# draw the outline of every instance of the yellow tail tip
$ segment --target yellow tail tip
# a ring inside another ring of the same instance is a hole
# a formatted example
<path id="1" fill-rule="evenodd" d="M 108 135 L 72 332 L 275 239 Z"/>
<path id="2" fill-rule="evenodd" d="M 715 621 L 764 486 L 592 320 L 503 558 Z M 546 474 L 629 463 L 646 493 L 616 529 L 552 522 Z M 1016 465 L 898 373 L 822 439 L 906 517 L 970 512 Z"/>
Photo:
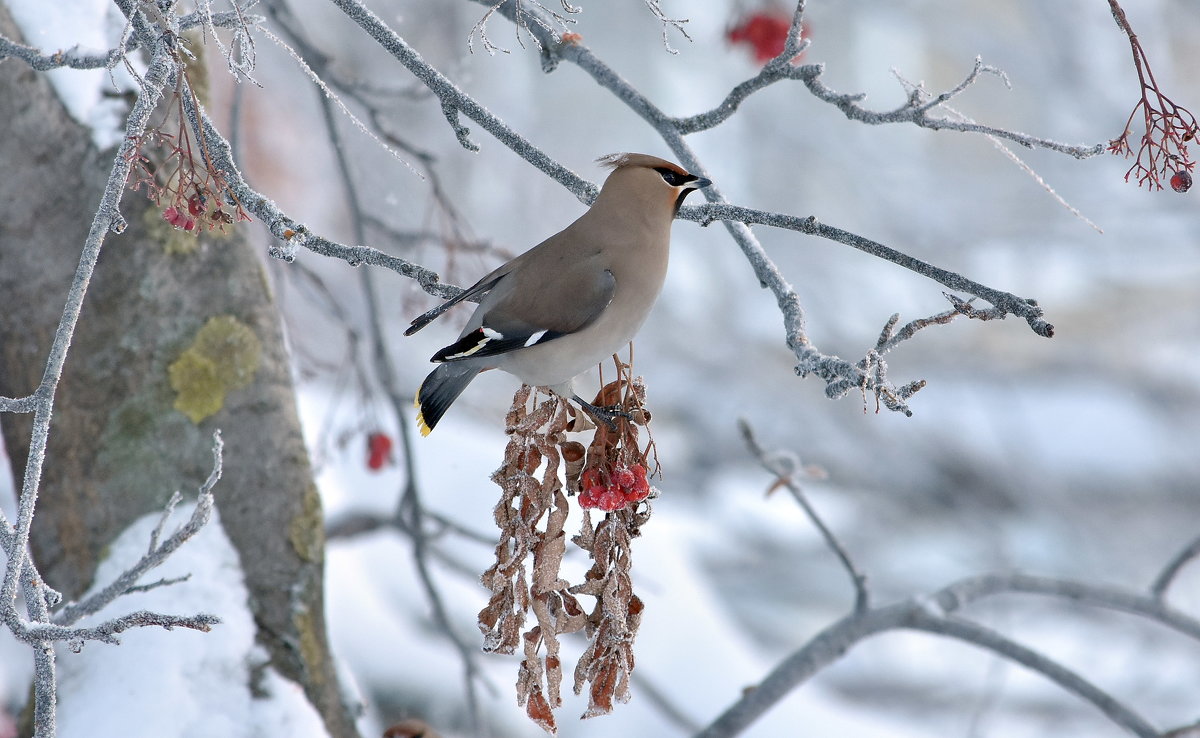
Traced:
<path id="1" fill-rule="evenodd" d="M 432 429 L 425 421 L 422 414 L 419 410 L 419 405 L 416 419 L 417 425 L 422 436 L 426 437 L 431 433 Z"/>
<path id="2" fill-rule="evenodd" d="M 423 416 L 420 399 L 420 391 L 419 388 L 414 398 L 414 406 L 417 410 L 416 422 L 422 436 L 426 437 L 431 433 L 432 429 L 426 422 Z"/>

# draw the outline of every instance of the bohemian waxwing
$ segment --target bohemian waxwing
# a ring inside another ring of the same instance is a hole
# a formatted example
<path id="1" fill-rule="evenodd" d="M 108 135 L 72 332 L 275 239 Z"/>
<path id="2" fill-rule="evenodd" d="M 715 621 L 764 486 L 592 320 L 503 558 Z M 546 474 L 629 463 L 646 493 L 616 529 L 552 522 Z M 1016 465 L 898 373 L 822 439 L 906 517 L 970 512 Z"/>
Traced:
<path id="1" fill-rule="evenodd" d="M 480 371 L 498 367 L 529 385 L 547 387 L 611 424 L 611 414 L 584 401 L 574 392 L 574 379 L 621 349 L 636 334 L 659 295 L 667 270 L 671 223 L 687 195 L 712 183 L 665 160 L 645 154 L 627 153 L 604 156 L 597 162 L 613 169 L 590 209 L 565 229 L 486 275 L 470 288 L 414 320 L 405 335 L 412 335 L 459 301 L 483 296 L 457 341 L 437 352 L 430 360 L 440 365 L 426 377 L 416 396 L 417 421 L 423 436 L 431 431 L 457 397 Z"/>

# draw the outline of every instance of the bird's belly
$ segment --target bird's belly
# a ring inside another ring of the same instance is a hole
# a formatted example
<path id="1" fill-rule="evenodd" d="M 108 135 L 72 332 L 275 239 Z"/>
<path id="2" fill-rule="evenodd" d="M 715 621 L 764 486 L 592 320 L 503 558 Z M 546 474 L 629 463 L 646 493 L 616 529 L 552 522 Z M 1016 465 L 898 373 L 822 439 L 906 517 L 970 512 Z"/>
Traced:
<path id="1" fill-rule="evenodd" d="M 647 310 L 634 310 L 624 313 L 633 317 L 625 319 L 608 311 L 597 320 L 590 330 L 564 336 L 540 345 L 505 355 L 497 367 L 534 386 L 554 386 L 563 384 L 590 370 L 625 348 L 637 332 L 644 320 Z M 620 299 L 620 294 L 613 299 Z"/>

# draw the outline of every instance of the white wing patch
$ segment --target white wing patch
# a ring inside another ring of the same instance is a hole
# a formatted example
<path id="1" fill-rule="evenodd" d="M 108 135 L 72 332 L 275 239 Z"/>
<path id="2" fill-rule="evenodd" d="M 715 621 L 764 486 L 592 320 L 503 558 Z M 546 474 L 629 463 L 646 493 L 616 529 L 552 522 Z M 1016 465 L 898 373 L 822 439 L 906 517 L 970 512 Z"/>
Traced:
<path id="1" fill-rule="evenodd" d="M 529 338 L 523 345 L 525 347 L 529 347 L 537 343 L 548 331 L 544 329 L 545 330 L 538 331 L 532 334 Z"/>

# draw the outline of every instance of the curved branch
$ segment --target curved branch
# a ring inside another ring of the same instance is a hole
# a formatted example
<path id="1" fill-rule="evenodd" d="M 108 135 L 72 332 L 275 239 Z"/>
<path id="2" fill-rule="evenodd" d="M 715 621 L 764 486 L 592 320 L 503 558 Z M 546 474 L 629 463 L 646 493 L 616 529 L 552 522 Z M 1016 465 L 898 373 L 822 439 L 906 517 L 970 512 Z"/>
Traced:
<path id="1" fill-rule="evenodd" d="M 989 628 L 953 615 L 958 609 L 978 599 L 1004 593 L 1037 594 L 1135 614 L 1169 626 L 1193 638 L 1200 639 L 1200 622 L 1170 609 L 1154 598 L 1127 590 L 1033 576 L 993 574 L 961 580 L 927 597 L 914 599 L 849 615 L 830 625 L 782 661 L 760 683 L 746 693 L 696 737 L 717 738 L 741 732 L 792 691 L 862 641 L 885 631 L 905 629 L 946 636 L 984 648 L 1049 678 L 1064 689 L 1093 704 L 1114 723 L 1143 738 L 1156 738 L 1160 732 L 1133 710 L 1071 669 Z"/>
<path id="2" fill-rule="evenodd" d="M 1200 555 L 1200 537 L 1197 537 L 1175 556 L 1164 568 L 1155 580 L 1150 589 L 1153 596 L 1158 599 L 1164 598 L 1167 590 L 1183 568 L 1189 563 Z"/>
<path id="3" fill-rule="evenodd" d="M 1160 732 L 1141 716 L 1076 672 L 1039 652 L 1022 645 L 985 626 L 959 618 L 937 616 L 917 607 L 912 611 L 910 620 L 905 624 L 907 628 L 949 637 L 989 650 L 1001 657 L 1020 664 L 1058 684 L 1061 688 L 1092 704 L 1117 725 L 1143 738 L 1159 738 Z"/>
<path id="4" fill-rule="evenodd" d="M 962 580 L 943 589 L 933 595 L 939 606 L 948 613 L 980 599 L 1001 594 L 1033 594 L 1054 597 L 1098 608 L 1122 612 L 1142 617 L 1170 628 L 1200 642 L 1200 621 L 1167 605 L 1155 597 L 1120 588 L 1095 585 L 1074 581 L 1020 574 L 991 574 Z"/>

